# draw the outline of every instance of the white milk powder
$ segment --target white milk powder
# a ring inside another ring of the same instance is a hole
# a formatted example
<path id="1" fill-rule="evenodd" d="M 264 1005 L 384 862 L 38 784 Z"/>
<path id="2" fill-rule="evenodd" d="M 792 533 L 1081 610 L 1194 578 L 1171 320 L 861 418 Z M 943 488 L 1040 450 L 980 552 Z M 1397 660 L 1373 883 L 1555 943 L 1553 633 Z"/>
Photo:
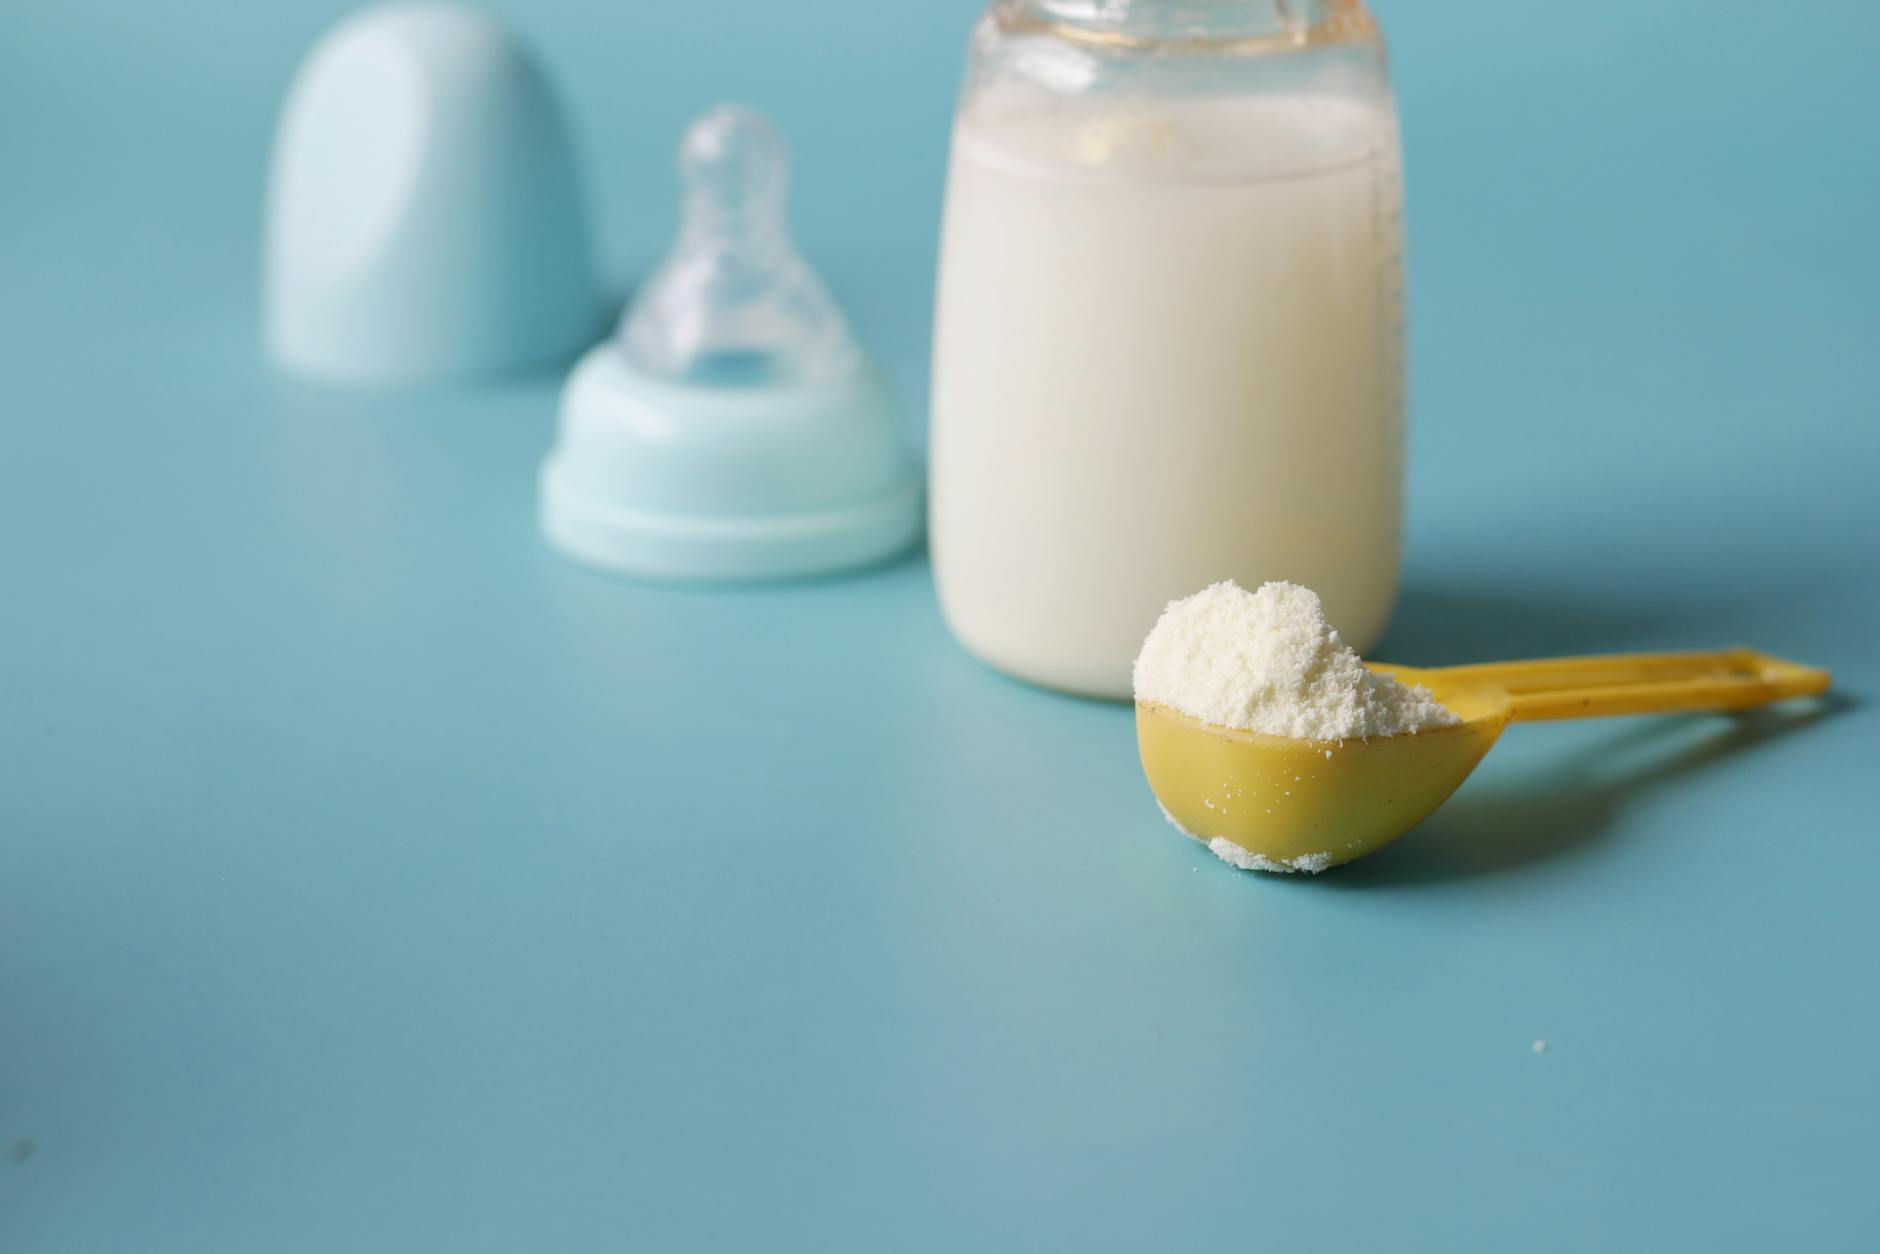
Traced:
<path id="1" fill-rule="evenodd" d="M 1455 724 L 1459 719 L 1421 686 L 1409 686 L 1368 670 L 1328 623 L 1317 595 L 1310 589 L 1286 582 L 1268 582 L 1252 593 L 1229 580 L 1168 605 L 1143 644 L 1133 669 L 1136 700 L 1157 702 L 1205 722 L 1272 735 L 1320 741 L 1391 736 Z"/>
<path id="2" fill-rule="evenodd" d="M 1246 849 L 1223 838 L 1217 837 L 1208 842 L 1208 848 L 1219 858 L 1244 870 L 1255 870 L 1273 873 L 1290 873 L 1299 872 L 1318 874 L 1330 866 L 1331 856 L 1328 852 L 1314 853 L 1288 861 L 1272 859 Z"/>

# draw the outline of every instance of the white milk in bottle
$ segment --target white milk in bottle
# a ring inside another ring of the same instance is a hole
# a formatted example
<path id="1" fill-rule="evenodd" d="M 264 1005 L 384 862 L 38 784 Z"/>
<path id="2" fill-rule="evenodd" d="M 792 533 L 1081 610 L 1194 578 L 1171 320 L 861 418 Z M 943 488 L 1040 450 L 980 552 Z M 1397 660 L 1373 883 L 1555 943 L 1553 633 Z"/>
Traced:
<path id="1" fill-rule="evenodd" d="M 953 138 L 941 255 L 933 377 L 931 542 L 941 603 L 952 631 L 986 662 L 1034 682 L 1100 696 L 1127 697 L 1132 660 L 1165 603 L 1219 580 L 1290 580 L 1315 589 L 1347 642 L 1363 650 L 1382 633 L 1396 592 L 1401 506 L 1402 388 L 1400 186 L 1394 117 L 1387 92 L 1283 90 L 1058 94 L 970 85 Z"/>

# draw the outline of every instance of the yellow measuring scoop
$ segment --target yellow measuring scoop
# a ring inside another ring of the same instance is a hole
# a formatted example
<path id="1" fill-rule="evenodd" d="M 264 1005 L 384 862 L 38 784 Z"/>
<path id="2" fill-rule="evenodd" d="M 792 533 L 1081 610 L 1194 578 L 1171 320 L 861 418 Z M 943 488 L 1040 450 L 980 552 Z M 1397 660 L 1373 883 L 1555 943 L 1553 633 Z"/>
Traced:
<path id="1" fill-rule="evenodd" d="M 1148 782 L 1168 816 L 1183 830 L 1206 843 L 1222 837 L 1273 869 L 1319 870 L 1369 854 L 1416 825 L 1446 800 L 1483 758 L 1509 723 L 1695 710 L 1742 710 L 1786 698 L 1820 694 L 1829 687 L 1830 674 L 1745 649 L 1541 660 L 1426 669 L 1368 662 L 1370 669 L 1425 688 L 1464 721 L 1456 725 L 1399 736 L 1332 742 L 1298 740 L 1207 724 L 1152 701 L 1137 703 L 1138 745 Z"/>

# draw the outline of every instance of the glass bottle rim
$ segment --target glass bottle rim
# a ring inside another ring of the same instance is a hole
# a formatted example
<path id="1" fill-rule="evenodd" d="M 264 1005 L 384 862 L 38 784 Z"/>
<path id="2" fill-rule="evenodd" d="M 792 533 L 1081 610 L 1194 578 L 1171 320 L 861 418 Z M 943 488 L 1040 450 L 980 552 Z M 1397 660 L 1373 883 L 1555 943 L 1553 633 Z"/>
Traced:
<path id="1" fill-rule="evenodd" d="M 1048 36 L 1101 52 L 1243 56 L 1293 51 L 1329 44 L 1373 42 L 1380 36 L 1376 22 L 1361 0 L 1167 0 L 996 0 L 987 16 L 1003 36 Z M 1261 26 L 1228 20 L 1238 11 L 1242 18 L 1262 9 L 1275 20 Z"/>

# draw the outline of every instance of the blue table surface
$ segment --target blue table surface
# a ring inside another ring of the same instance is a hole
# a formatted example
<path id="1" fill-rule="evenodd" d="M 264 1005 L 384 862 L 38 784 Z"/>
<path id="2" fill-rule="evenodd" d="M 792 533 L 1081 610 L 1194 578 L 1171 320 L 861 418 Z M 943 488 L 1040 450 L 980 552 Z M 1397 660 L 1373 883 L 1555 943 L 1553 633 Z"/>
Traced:
<path id="1" fill-rule="evenodd" d="M 1821 0 L 1804 24 L 1747 1 L 1420 4 L 1383 0 L 1407 131 L 1414 375 L 1406 586 L 1383 656 L 1412 663 L 1745 643 L 1835 670 L 1837 699 L 1763 713 L 1519 728 L 1444 811 L 1380 856 L 1312 881 L 1238 874 L 1165 828 L 1139 775 L 1128 708 L 1033 691 L 982 669 L 948 638 L 922 558 L 833 582 L 739 589 L 636 586 L 565 564 L 534 533 L 534 469 L 550 438 L 559 373 L 415 393 L 333 391 L 273 375 L 257 351 L 257 213 L 273 114 L 293 64 L 341 5 L 127 5 L 19 0 L 0 9 L 0 1127 L 0 1250 L 129 1251 L 954 1249 L 1871 1250 L 1880 1242 L 1880 933 L 1874 691 L 1880 687 L 1880 149 L 1879 6 Z M 725 96 L 771 110 L 796 141 L 798 231 L 906 397 L 909 439 L 922 440 L 931 283 L 948 117 L 973 3 L 514 4 L 502 6 L 550 65 L 577 121 L 610 274 L 625 288 L 672 227 L 671 143 L 688 115 Z"/>

